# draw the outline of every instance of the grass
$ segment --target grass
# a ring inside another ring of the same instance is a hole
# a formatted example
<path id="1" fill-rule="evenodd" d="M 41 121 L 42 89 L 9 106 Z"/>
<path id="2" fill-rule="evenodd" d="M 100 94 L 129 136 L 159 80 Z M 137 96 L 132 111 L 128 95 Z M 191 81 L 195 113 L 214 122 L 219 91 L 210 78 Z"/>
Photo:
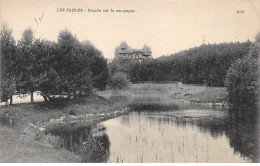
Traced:
<path id="1" fill-rule="evenodd" d="M 150 93 L 154 93 L 161 94 L 167 98 L 169 100 L 180 100 L 192 102 L 197 103 L 219 102 L 225 102 L 227 97 L 227 93 L 224 87 L 210 87 L 195 85 L 183 84 L 182 86 L 178 86 L 175 84 L 135 84 L 132 91 L 137 92 L 144 94 L 148 92 Z"/>
<path id="2" fill-rule="evenodd" d="M 176 102 L 183 102 L 203 104 L 208 107 L 212 103 L 225 103 L 227 98 L 227 93 L 224 87 L 210 87 L 194 85 L 186 85 L 188 84 L 178 85 L 173 83 L 163 84 L 143 83 L 138 84 L 132 84 L 128 89 L 118 90 L 107 90 L 103 92 L 99 92 L 100 95 L 118 102 L 124 102 L 129 105 L 131 111 L 139 111 L 143 110 L 148 111 L 160 111 L 177 110 L 178 108 Z"/>
<path id="3" fill-rule="evenodd" d="M 182 86 L 178 86 L 178 85 L 173 83 L 165 84 L 142 83 L 138 84 L 132 84 L 129 89 L 115 91 L 111 90 L 108 90 L 104 92 L 100 92 L 100 96 L 101 95 L 105 97 L 109 97 L 115 95 L 126 96 L 130 96 L 134 100 L 138 100 L 143 97 L 145 98 L 149 98 L 150 96 L 150 100 L 154 100 L 154 101 L 158 102 L 170 103 L 174 101 L 180 101 L 196 103 L 207 103 L 207 104 L 212 102 L 217 103 L 225 103 L 227 100 L 227 92 L 224 87 L 210 87 L 195 85 L 183 84 Z"/>
<path id="4" fill-rule="evenodd" d="M 80 162 L 80 157 L 75 155 L 74 154 L 63 149 L 54 149 L 52 145 L 50 144 L 45 140 L 43 140 L 39 141 L 34 139 L 34 135 L 33 131 L 30 130 L 25 133 L 19 143 L 18 140 L 19 139 L 22 132 L 23 131 L 18 131 L 14 128 L 12 128 L 5 126 L 1 126 L 0 129 L 0 134 L 1 132 L 0 139 L 1 144 L 0 146 L 1 150 L 0 151 L 0 162 L 23 162 L 21 163 L 28 162 Z"/>
<path id="5" fill-rule="evenodd" d="M 95 123 L 99 120 L 103 120 L 104 116 L 115 111 L 124 108 L 125 105 L 121 103 L 114 103 L 101 97 L 95 95 L 87 98 L 83 98 L 75 100 L 68 104 L 59 105 L 45 104 L 47 103 L 18 104 L 8 107 L 2 106 L 0 112 L 0 133 L 1 131 L 0 140 L 0 162 L 80 162 L 80 157 L 71 152 L 69 152 L 63 149 L 55 149 L 55 146 L 49 141 L 47 136 L 43 135 L 38 129 L 52 119 L 60 118 L 62 116 L 70 116 L 73 112 L 73 115 L 92 114 L 92 119 L 95 119 L 90 123 Z M 12 125 L 9 124 L 10 116 L 12 119 Z M 110 114 L 111 119 L 113 115 Z"/>

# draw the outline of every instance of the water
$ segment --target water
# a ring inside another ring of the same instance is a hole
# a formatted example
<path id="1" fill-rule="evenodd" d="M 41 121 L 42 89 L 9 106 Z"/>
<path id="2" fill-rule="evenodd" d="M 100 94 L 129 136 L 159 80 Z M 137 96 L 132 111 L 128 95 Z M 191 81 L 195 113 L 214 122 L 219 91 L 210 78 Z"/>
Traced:
<path id="1" fill-rule="evenodd" d="M 219 133 L 214 136 L 211 133 L 204 130 L 195 125 L 185 123 L 177 121 L 176 119 L 168 116 L 162 116 L 157 114 L 153 113 L 133 113 L 109 120 L 102 123 L 106 128 L 106 132 L 110 140 L 110 156 L 108 162 L 249 162 L 250 160 L 241 156 L 239 153 L 235 153 L 233 148 L 229 144 L 229 138 L 223 133 Z"/>
<path id="2" fill-rule="evenodd" d="M 258 162 L 258 153 L 256 144 L 257 140 L 252 124 L 243 124 L 243 122 L 235 121 L 230 120 L 227 110 L 205 108 L 193 105 L 186 107 L 180 106 L 180 110 L 158 111 L 149 112 L 145 111 L 139 112 L 130 112 L 129 114 L 108 120 L 92 126 L 86 126 L 83 124 L 73 124 L 69 127 L 63 128 L 62 127 L 54 129 L 51 133 L 59 138 L 59 142 L 62 147 L 75 152 L 82 156 L 82 162 L 174 162 Z"/>

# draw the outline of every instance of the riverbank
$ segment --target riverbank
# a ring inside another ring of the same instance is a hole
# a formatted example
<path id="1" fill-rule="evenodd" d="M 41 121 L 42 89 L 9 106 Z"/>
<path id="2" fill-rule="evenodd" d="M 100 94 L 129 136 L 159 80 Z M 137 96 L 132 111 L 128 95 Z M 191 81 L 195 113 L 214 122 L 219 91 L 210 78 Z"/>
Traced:
<path id="1" fill-rule="evenodd" d="M 132 101 L 130 102 L 137 102 L 141 99 L 142 101 L 146 100 L 149 102 L 153 102 L 155 101 L 161 103 L 172 103 L 173 101 L 178 102 L 192 103 L 196 103 L 208 105 L 217 104 L 215 105 L 227 106 L 227 99 L 228 93 L 224 87 L 209 87 L 200 85 L 182 84 L 181 85 L 172 83 L 161 84 L 145 83 L 138 84 L 131 84 L 128 88 L 121 90 L 109 90 L 103 91 L 98 93 L 99 95 L 104 97 L 109 98 L 116 95 L 124 97 L 130 97 Z"/>
<path id="2" fill-rule="evenodd" d="M 126 111 L 124 103 L 115 103 L 101 97 L 95 95 L 90 97 L 74 100 L 67 104 L 53 105 L 48 105 L 44 103 L 23 104 L 19 104 L 8 107 L 2 106 L 1 108 L 0 133 L 1 131 L 0 140 L 1 143 L 0 148 L 0 162 L 80 162 L 80 157 L 64 149 L 60 149 L 53 144 L 43 133 L 46 128 L 52 124 L 56 124 L 64 122 L 71 122 L 84 119 L 86 121 L 91 125 L 93 123 L 117 116 Z"/>
<path id="3" fill-rule="evenodd" d="M 96 93 L 102 97 L 95 95 L 87 98 L 83 98 L 71 101 L 70 103 L 57 104 L 33 103 L 17 104 L 9 107 L 1 106 L 0 117 L 0 143 L 1 141 L 0 148 L 5 150 L 0 150 L 0 162 L 80 162 L 81 158 L 74 153 L 60 148 L 48 135 L 42 134 L 51 127 L 78 122 L 83 122 L 90 125 L 111 118 L 118 116 L 127 112 L 126 105 L 131 104 L 138 104 L 136 105 L 132 105 L 135 109 L 139 108 L 143 110 L 147 105 L 157 110 L 165 110 L 172 109 L 176 110 L 179 108 L 173 103 L 178 101 L 187 102 L 208 104 L 214 102 L 226 102 L 227 94 L 224 88 L 216 87 L 210 87 L 191 85 L 165 84 L 158 84 L 147 83 L 143 84 L 132 84 L 129 88 L 122 90 L 108 90 Z M 148 104 L 150 103 L 155 103 L 152 105 Z"/>

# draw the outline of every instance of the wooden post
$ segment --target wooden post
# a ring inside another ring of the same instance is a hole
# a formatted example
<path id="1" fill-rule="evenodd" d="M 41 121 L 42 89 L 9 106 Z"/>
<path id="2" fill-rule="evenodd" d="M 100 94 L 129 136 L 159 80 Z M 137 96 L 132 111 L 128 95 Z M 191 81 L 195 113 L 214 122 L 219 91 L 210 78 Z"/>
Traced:
<path id="1" fill-rule="evenodd" d="M 10 105 L 14 104 L 13 103 L 13 95 L 11 95 L 10 100 Z"/>
<path id="2" fill-rule="evenodd" d="M 32 104 L 34 101 L 33 92 L 35 91 L 31 90 L 31 100 Z"/>

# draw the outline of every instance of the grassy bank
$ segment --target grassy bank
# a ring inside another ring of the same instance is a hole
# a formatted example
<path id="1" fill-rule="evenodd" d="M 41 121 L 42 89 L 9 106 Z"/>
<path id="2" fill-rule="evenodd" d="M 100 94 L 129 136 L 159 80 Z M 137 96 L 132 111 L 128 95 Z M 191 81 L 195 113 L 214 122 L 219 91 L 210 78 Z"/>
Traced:
<path id="1" fill-rule="evenodd" d="M 54 104 L 36 103 L 19 104 L 8 107 L 2 106 L 0 112 L 0 150 L 0 162 L 80 162 L 81 158 L 73 153 L 55 146 L 55 142 L 50 141 L 47 136 L 43 134 L 49 126 L 56 126 L 61 124 L 84 120 L 88 124 L 96 123 L 103 120 L 117 116 L 124 113 L 126 104 L 133 110 L 160 110 L 164 111 L 169 110 L 177 110 L 178 108 L 176 102 L 180 101 L 198 103 L 225 102 L 227 97 L 227 93 L 224 88 L 216 87 L 209 87 L 192 85 L 160 84 L 144 83 L 146 84 L 133 84 L 127 89 L 115 91 L 113 90 L 108 90 L 97 93 L 103 97 L 95 96 L 73 100 L 69 103 Z M 109 100 L 102 97 L 110 98 Z"/>
<path id="2" fill-rule="evenodd" d="M 203 103 L 207 104 L 214 103 L 226 103 L 227 99 L 227 93 L 224 87 L 209 87 L 197 85 L 192 85 L 186 84 L 180 85 L 172 83 L 163 84 L 143 83 L 138 84 L 133 84 L 128 88 L 121 90 L 113 91 L 115 90 L 108 90 L 100 93 L 103 97 L 108 97 L 115 95 L 124 96 L 128 96 L 131 102 L 147 100 L 148 102 L 167 103 L 171 103 L 175 101 L 189 102 L 194 103 Z"/>
<path id="3" fill-rule="evenodd" d="M 114 103 L 101 97 L 95 96 L 84 98 L 75 100 L 68 104 L 52 105 L 43 103 L 25 104 L 19 104 L 8 107 L 2 106 L 0 113 L 0 133 L 1 131 L 0 140 L 0 162 L 80 162 L 80 157 L 75 155 L 75 154 L 64 149 L 56 149 L 44 134 L 42 134 L 42 129 L 48 125 L 61 117 L 67 117 L 67 120 L 74 119 L 83 115 L 88 116 L 89 124 L 94 123 L 109 118 L 120 115 L 120 110 L 124 109 L 124 105 L 120 103 Z"/>

